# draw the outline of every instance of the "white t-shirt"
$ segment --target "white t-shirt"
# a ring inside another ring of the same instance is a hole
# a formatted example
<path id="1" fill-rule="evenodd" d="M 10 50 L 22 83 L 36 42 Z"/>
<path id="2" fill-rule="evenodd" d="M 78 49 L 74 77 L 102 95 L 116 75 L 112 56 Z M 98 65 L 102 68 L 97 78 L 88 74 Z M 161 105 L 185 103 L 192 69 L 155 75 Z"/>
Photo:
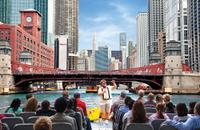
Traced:
<path id="1" fill-rule="evenodd" d="M 101 97 L 103 98 L 101 98 L 103 102 L 104 101 L 112 99 L 112 86 L 108 85 L 108 86 L 105 87 L 107 88 L 99 87 L 98 92 L 98 94 L 103 92 L 104 91 L 106 92 L 104 93 L 103 94 Z"/>

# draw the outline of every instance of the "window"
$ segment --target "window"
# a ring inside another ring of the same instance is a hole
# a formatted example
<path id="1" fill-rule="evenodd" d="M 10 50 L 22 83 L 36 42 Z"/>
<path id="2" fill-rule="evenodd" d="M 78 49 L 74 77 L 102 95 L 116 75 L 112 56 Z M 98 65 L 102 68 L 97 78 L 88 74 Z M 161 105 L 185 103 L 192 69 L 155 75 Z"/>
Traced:
<path id="1" fill-rule="evenodd" d="M 187 16 L 184 16 L 184 25 L 187 25 Z"/>

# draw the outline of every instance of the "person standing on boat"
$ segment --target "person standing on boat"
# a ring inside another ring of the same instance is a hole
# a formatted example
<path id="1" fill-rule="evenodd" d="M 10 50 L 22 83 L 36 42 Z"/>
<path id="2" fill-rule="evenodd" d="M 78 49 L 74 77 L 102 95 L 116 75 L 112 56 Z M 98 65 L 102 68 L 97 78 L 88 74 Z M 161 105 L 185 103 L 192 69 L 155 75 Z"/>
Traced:
<path id="1" fill-rule="evenodd" d="M 109 114 L 111 106 L 112 100 L 111 102 L 112 96 L 112 89 L 113 91 L 116 87 L 117 86 L 114 80 L 111 81 L 112 85 L 107 85 L 106 80 L 103 79 L 100 81 L 101 85 L 99 85 L 98 94 L 100 97 L 101 95 L 100 106 L 100 117 L 106 119 L 108 119 Z"/>

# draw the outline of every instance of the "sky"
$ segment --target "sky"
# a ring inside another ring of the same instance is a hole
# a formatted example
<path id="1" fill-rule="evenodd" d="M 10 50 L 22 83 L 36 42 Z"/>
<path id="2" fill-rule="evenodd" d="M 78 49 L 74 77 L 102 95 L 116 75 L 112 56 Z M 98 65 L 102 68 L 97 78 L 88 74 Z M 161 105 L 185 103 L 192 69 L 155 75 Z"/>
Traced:
<path id="1" fill-rule="evenodd" d="M 147 0 L 79 0 L 79 51 L 85 49 L 92 49 L 92 41 L 94 32 L 96 32 L 97 37 L 97 47 L 100 46 L 108 45 L 112 50 L 119 50 L 119 33 L 122 32 L 126 32 L 127 34 L 127 41 L 133 41 L 135 44 L 136 38 L 136 17 L 139 12 L 146 12 L 147 10 Z"/>

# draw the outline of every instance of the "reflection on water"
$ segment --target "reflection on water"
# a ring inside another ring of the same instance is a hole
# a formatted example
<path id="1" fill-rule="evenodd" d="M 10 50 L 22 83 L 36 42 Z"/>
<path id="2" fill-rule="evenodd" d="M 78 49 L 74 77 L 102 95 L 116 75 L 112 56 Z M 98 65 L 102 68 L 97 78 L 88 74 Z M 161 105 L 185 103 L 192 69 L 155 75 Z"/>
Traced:
<path id="1" fill-rule="evenodd" d="M 96 93 L 85 93 L 85 89 L 80 89 L 78 90 L 70 90 L 70 97 L 73 97 L 73 94 L 76 92 L 80 92 L 82 100 L 86 102 L 88 108 L 93 107 L 98 105 L 99 99 L 100 99 Z M 38 92 L 34 93 L 34 95 L 38 100 L 40 102 L 44 100 L 48 100 L 53 103 L 55 100 L 57 98 L 61 96 L 62 96 L 62 91 L 51 91 L 47 92 Z M 25 95 L 27 94 L 14 94 L 12 95 L 0 95 L 0 108 L 3 107 L 9 106 L 10 102 L 15 98 L 19 98 L 23 101 L 21 102 L 24 103 L 26 99 L 25 100 Z M 183 102 L 187 104 L 192 101 L 200 101 L 200 95 L 174 95 L 172 96 L 172 100 L 176 105 L 176 103 Z M 113 100 L 115 100 L 118 96 L 121 91 L 122 90 L 114 90 L 112 94 L 113 96 Z M 136 94 L 128 93 L 128 95 L 135 99 L 137 98 L 137 96 Z"/>

